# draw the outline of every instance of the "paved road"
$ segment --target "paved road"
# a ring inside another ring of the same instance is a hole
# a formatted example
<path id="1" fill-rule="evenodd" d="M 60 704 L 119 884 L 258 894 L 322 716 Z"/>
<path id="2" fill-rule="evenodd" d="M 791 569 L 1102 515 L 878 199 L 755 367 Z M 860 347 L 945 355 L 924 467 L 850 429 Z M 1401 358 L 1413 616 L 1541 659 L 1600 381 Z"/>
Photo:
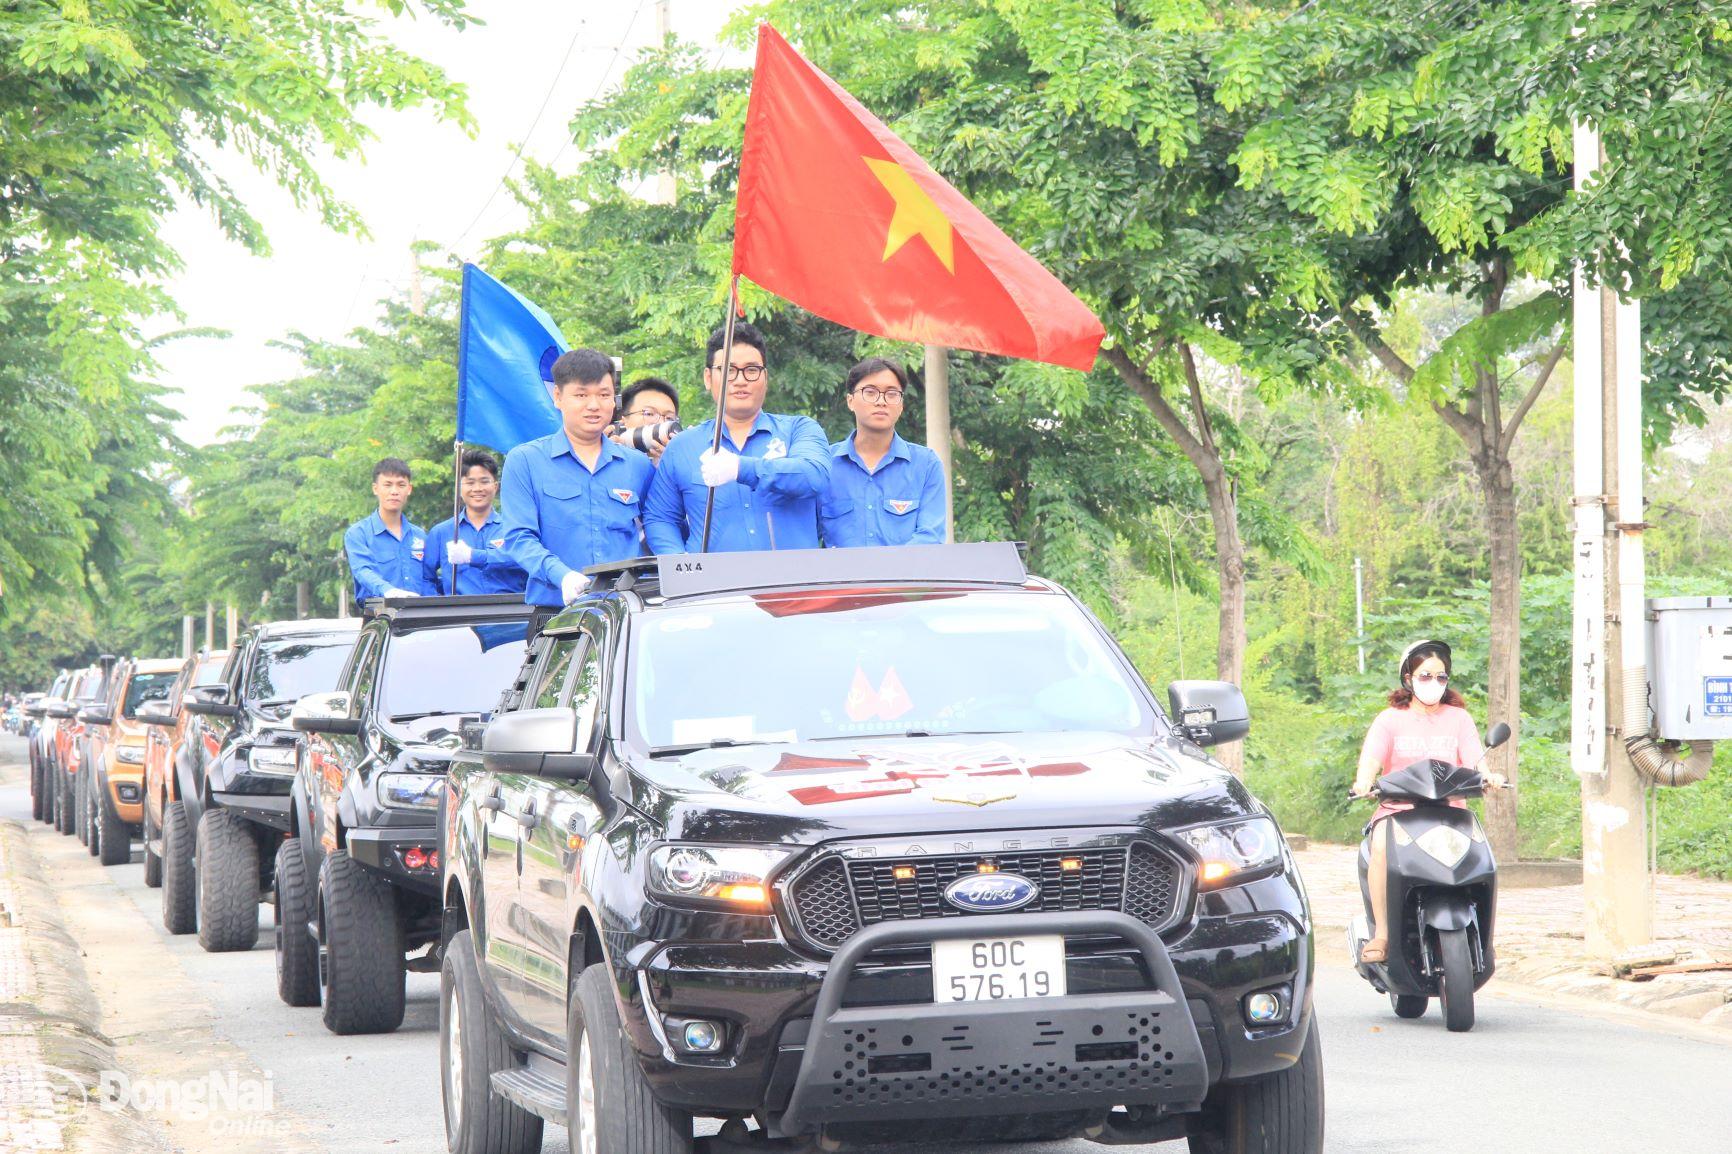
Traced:
<path id="1" fill-rule="evenodd" d="M 1469 1035 L 1448 1035 L 1435 1013 L 1416 1023 L 1402 1022 L 1348 969 L 1332 938 L 1323 941 L 1318 1006 L 1325 1042 L 1330 1152 L 1631 1154 L 1656 1150 L 1732 1150 L 1732 1037 L 1583 1003 L 1533 997 L 1494 983 L 1482 996 L 1479 1026 Z M 164 1119 L 164 1149 L 231 1154 L 286 1150 L 362 1154 L 441 1150 L 443 1141 L 437 1066 L 437 975 L 411 975 L 406 1025 L 392 1036 L 337 1038 L 325 1032 L 316 1009 L 288 1009 L 276 998 L 268 912 L 259 947 L 247 954 L 205 955 L 193 937 L 171 938 L 161 930 L 159 891 L 144 888 L 139 862 L 104 870 L 74 841 L 37 824 L 29 836 L 78 942 L 122 1063 L 148 1076 L 186 1079 L 214 1068 L 248 1080 L 268 1076 L 270 1107 L 239 1126 L 177 1115 Z M 28 822 L 28 796 L 17 784 L 0 789 L 0 816 Z M 1076 1142 L 1022 1147 L 1029 1154 L 1081 1154 L 1101 1147 Z M 545 1151 L 566 1154 L 565 1133 L 550 1126 Z M 1182 1145 L 1136 1147 L 1152 1154 L 1180 1154 Z M 898 1154 L 938 1154 L 937 1149 L 905 1147 Z"/>

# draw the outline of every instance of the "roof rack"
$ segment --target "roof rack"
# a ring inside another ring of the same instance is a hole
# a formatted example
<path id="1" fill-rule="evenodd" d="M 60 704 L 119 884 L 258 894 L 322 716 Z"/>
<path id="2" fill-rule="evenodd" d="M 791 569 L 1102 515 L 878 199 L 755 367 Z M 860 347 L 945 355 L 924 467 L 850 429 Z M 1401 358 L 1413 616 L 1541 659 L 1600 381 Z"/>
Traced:
<path id="1" fill-rule="evenodd" d="M 526 603 L 522 593 L 501 593 L 446 596 L 419 596 L 413 595 L 370 598 L 361 603 L 362 618 L 377 617 L 387 612 L 472 610 L 488 608 L 524 607 Z"/>
<path id="2" fill-rule="evenodd" d="M 586 569 L 598 588 L 630 589 L 652 574 L 662 596 L 670 599 L 716 593 L 868 583 L 929 585 L 946 584 L 1022 586 L 1029 578 L 1019 547 L 1010 541 L 960 544 L 688 554 L 636 558 Z"/>

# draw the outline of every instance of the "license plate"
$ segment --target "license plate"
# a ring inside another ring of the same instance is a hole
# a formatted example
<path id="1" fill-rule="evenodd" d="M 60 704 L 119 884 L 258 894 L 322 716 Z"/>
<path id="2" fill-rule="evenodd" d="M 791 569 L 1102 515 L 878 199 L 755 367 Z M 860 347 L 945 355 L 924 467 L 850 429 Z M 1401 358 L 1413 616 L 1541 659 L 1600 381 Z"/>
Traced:
<path id="1" fill-rule="evenodd" d="M 934 1001 L 942 1003 L 1057 996 L 1066 994 L 1066 979 L 1064 939 L 1060 934 L 1010 938 L 941 940 L 933 943 Z"/>

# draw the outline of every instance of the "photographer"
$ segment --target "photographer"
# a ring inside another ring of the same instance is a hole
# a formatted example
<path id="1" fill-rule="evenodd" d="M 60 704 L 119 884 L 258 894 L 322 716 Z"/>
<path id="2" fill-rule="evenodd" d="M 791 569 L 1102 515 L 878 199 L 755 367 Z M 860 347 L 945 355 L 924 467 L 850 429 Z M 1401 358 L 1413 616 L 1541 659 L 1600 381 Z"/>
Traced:
<path id="1" fill-rule="evenodd" d="M 677 392 L 669 382 L 655 377 L 643 377 L 632 383 L 622 394 L 620 405 L 621 419 L 608 430 L 608 437 L 616 443 L 638 449 L 657 462 L 669 441 L 681 430 Z"/>

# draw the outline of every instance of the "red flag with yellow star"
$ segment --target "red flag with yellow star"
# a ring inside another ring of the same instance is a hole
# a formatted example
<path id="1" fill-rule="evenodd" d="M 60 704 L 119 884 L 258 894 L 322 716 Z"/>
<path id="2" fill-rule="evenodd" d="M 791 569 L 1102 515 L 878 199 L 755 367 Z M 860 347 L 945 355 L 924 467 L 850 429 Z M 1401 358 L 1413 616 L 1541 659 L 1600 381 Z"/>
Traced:
<path id="1" fill-rule="evenodd" d="M 850 328 L 890 338 L 1024 358 L 1088 371 L 1105 334 L 1101 322 L 1062 283 L 1017 245 L 862 105 L 766 25 L 761 25 L 738 182 L 733 270 L 809 311 Z"/>

